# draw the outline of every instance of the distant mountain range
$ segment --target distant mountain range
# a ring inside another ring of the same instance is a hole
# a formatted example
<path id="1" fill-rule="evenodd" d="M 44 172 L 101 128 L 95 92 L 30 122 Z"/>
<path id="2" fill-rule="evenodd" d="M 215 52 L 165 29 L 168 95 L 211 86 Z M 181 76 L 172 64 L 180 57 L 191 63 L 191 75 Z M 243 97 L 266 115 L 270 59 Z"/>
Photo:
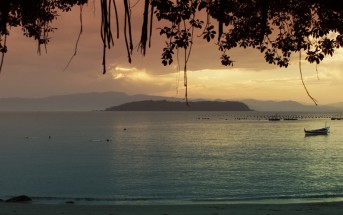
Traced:
<path id="1" fill-rule="evenodd" d="M 328 111 L 333 112 L 342 111 L 343 109 L 343 103 L 338 103 L 335 105 L 322 105 L 316 106 L 313 104 L 309 105 L 305 105 L 294 101 L 271 101 L 269 100 L 265 101 L 249 99 L 244 99 L 246 100 L 242 100 L 242 102 L 248 105 L 251 109 L 259 111 L 309 111 L 322 112 Z"/>
<path id="2" fill-rule="evenodd" d="M 125 103 L 134 101 L 149 100 L 159 100 L 166 99 L 166 97 L 153 96 L 145 95 L 136 95 L 130 96 L 124 93 L 118 92 L 105 92 L 101 93 L 84 93 L 63 95 L 46 97 L 42 98 L 0 98 L 0 111 L 80 111 L 103 110 L 112 106 L 119 105 Z"/>
<path id="3" fill-rule="evenodd" d="M 120 92 L 105 92 L 101 93 L 86 93 L 62 95 L 39 98 L 0 98 L 0 111 L 81 111 L 104 110 L 108 108 L 136 101 L 153 100 L 158 100 L 177 101 L 184 102 L 183 100 L 171 97 L 167 97 L 144 95 L 130 95 Z M 250 100 L 240 100 L 251 109 L 258 111 L 330 111 L 339 112 L 343 111 L 343 102 L 325 106 L 306 105 L 292 101 L 266 101 L 254 100 L 248 99 Z M 196 101 L 204 101 L 206 100 L 198 99 Z"/>
<path id="4" fill-rule="evenodd" d="M 343 102 L 336 102 L 338 103 L 329 104 L 328 106 L 333 108 L 337 108 L 338 109 L 343 110 Z"/>

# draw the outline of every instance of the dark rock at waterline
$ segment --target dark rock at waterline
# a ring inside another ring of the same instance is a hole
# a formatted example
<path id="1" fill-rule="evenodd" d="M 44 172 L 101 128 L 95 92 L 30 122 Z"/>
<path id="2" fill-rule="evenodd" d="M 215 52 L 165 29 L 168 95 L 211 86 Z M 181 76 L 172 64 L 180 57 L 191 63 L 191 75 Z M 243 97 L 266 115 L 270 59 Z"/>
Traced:
<path id="1" fill-rule="evenodd" d="M 17 196 L 9 199 L 4 202 L 9 203 L 25 202 L 29 202 L 33 200 L 29 197 L 25 195 L 20 195 L 22 196 Z"/>

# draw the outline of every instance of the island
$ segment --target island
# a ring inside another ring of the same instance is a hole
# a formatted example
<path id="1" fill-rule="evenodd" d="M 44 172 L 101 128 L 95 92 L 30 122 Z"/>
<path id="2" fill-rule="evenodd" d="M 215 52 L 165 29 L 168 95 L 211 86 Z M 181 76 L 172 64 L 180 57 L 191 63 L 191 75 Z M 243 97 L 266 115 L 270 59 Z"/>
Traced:
<path id="1" fill-rule="evenodd" d="M 105 109 L 105 111 L 253 111 L 247 105 L 241 102 L 233 101 L 196 101 L 187 103 L 183 101 L 174 101 L 160 100 L 156 101 L 152 100 L 146 100 L 142 101 L 137 101 L 123 104 Z"/>

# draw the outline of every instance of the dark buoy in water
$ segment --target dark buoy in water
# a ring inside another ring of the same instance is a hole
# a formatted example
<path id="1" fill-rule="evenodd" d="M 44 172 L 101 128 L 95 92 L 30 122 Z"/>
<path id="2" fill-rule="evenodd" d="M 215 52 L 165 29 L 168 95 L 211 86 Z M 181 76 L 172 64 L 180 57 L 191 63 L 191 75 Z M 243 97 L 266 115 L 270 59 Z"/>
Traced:
<path id="1" fill-rule="evenodd" d="M 126 131 L 128 129 L 124 128 L 123 130 Z"/>
<path id="2" fill-rule="evenodd" d="M 48 138 L 51 139 L 51 138 L 50 134 Z"/>

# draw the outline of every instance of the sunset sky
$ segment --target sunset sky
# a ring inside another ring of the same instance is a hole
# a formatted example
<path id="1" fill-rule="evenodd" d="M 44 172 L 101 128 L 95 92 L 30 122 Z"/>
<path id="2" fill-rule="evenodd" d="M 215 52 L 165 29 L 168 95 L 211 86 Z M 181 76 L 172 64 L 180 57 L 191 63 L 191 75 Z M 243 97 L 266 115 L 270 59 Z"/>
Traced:
<path id="1" fill-rule="evenodd" d="M 115 40 L 115 45 L 112 49 L 107 51 L 107 74 L 102 75 L 102 45 L 100 35 L 100 5 L 90 4 L 83 8 L 83 31 L 76 56 L 67 70 L 63 70 L 72 55 L 80 27 L 79 16 L 79 8 L 75 8 L 71 13 L 63 13 L 51 26 L 58 28 L 51 36 L 52 38 L 48 47 L 47 53 L 37 54 L 36 42 L 32 39 L 24 37 L 21 29 L 11 29 L 7 42 L 8 52 L 5 56 L 4 66 L 0 75 L 0 98 L 13 97 L 42 97 L 54 95 L 88 92 L 120 91 L 131 95 L 136 94 L 144 94 L 168 96 L 184 98 L 183 73 L 178 73 L 176 64 L 164 67 L 160 60 L 165 37 L 159 36 L 158 23 L 155 23 L 152 45 L 144 58 L 135 48 L 132 65 L 128 63 L 122 32 L 120 40 Z M 287 69 L 267 64 L 262 56 L 258 51 L 249 49 L 235 49 L 229 53 L 235 62 L 233 67 L 225 67 L 220 64 L 220 53 L 213 41 L 209 43 L 196 39 L 188 67 L 189 98 L 223 99 L 230 100 L 248 99 L 271 100 L 292 100 L 304 103 L 311 103 L 300 80 L 298 54 L 294 55 L 290 65 Z M 333 57 L 327 57 L 318 67 L 318 78 L 315 65 L 303 61 L 302 68 L 305 82 L 312 96 L 321 104 L 342 102 L 343 98 L 340 94 L 343 90 L 343 50 L 337 50 Z M 140 34 L 142 15 L 142 6 L 138 5 L 133 8 L 134 44 L 138 45 Z"/>

